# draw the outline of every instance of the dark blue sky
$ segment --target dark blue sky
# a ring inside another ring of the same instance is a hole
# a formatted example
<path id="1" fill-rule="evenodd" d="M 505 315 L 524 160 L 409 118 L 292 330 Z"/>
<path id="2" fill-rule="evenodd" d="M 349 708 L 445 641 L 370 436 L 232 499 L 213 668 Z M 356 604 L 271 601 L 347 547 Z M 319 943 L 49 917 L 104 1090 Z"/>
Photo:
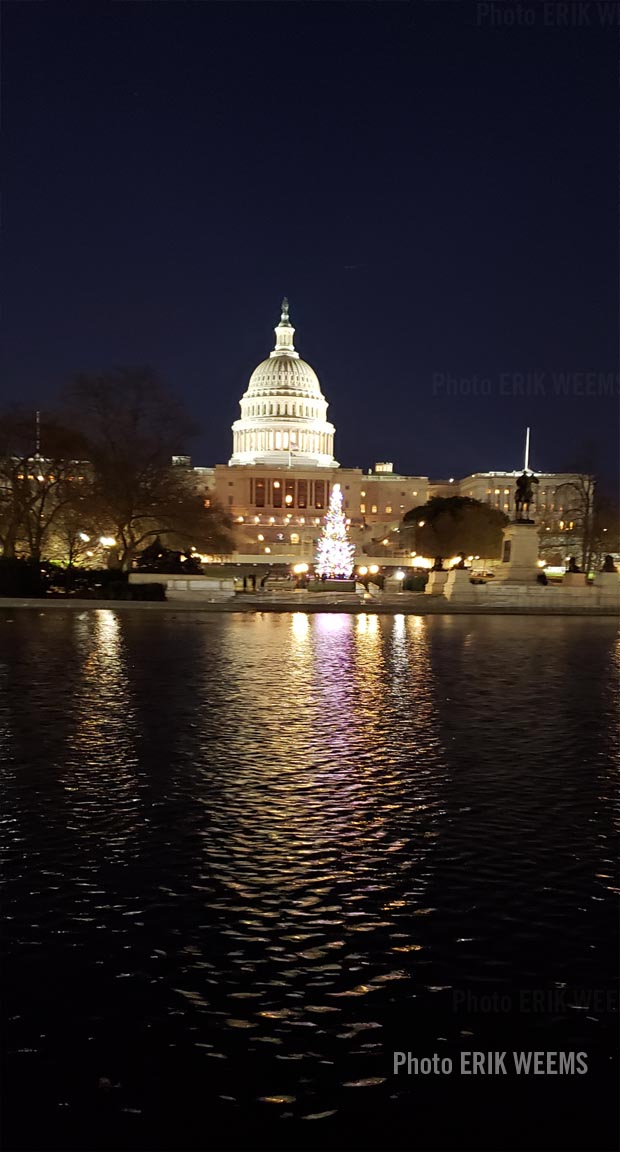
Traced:
<path id="1" fill-rule="evenodd" d="M 615 476 L 618 438 L 618 389 L 606 377 L 618 371 L 618 37 L 595 12 L 587 25 L 567 29 L 544 21 L 543 4 L 533 3 L 534 27 L 494 27 L 478 5 L 465 3 L 97 3 L 8 3 L 3 10 L 3 307 L 5 396 L 46 407 L 64 381 L 79 371 L 150 363 L 195 413 L 202 432 L 190 449 L 196 463 L 226 462 L 232 448 L 230 429 L 251 370 L 270 351 L 282 294 L 288 294 L 300 352 L 318 371 L 337 428 L 336 453 L 342 464 L 368 467 L 377 459 L 391 459 L 399 469 L 439 477 L 520 465 L 525 424 L 532 424 L 533 465 L 543 470 L 571 467 L 588 443 L 595 443 L 603 475 Z"/>

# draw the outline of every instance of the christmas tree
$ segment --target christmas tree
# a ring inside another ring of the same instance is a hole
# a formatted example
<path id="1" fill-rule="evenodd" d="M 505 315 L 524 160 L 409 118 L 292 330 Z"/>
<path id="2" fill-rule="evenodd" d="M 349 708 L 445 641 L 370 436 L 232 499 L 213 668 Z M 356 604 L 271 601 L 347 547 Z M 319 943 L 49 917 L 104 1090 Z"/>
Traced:
<path id="1" fill-rule="evenodd" d="M 343 510 L 343 498 L 340 485 L 335 483 L 331 492 L 329 508 L 325 518 L 323 533 L 318 545 L 315 567 L 316 574 L 320 577 L 333 578 L 348 578 L 352 575 L 355 546 L 349 542 L 346 522 Z"/>

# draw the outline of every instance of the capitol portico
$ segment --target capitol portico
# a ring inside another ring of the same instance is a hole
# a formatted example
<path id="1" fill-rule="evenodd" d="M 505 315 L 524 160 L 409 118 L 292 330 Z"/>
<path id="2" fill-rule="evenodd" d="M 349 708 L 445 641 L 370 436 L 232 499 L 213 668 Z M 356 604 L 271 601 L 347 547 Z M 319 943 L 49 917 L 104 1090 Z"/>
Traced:
<path id="1" fill-rule="evenodd" d="M 366 552 L 404 557 L 399 545 L 399 526 L 405 513 L 434 496 L 469 495 L 514 516 L 514 492 L 519 471 L 477 473 L 461 480 L 433 481 L 423 476 L 394 473 L 392 463 L 377 463 L 371 471 L 341 467 L 334 455 L 335 426 L 327 420 L 328 405 L 315 370 L 301 358 L 294 344 L 295 331 L 290 320 L 288 301 L 284 298 L 272 352 L 253 371 L 240 402 L 240 418 L 233 423 L 233 452 L 228 464 L 192 469 L 195 483 L 207 502 L 216 500 L 233 520 L 237 546 L 235 555 L 267 562 L 312 560 L 333 484 L 340 484 L 351 537 L 360 555 Z M 539 474 L 534 513 L 542 532 L 563 531 L 562 515 L 568 498 L 560 489 L 575 478 L 572 474 Z M 177 458 L 178 465 L 190 466 L 189 458 Z"/>

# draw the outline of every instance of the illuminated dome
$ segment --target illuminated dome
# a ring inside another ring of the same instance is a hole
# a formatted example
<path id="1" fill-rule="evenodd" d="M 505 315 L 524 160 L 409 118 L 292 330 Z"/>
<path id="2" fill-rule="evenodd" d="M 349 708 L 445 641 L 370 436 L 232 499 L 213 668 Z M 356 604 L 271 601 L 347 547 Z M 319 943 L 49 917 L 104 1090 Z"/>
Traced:
<path id="1" fill-rule="evenodd" d="M 275 330 L 276 344 L 268 359 L 261 362 L 253 372 L 246 391 L 240 402 L 241 418 L 233 424 L 233 453 L 229 465 L 265 464 L 322 467 L 338 467 L 333 455 L 334 426 L 327 421 L 327 405 L 314 370 L 300 358 L 293 345 L 294 329 L 289 321 L 288 301 L 284 298 L 280 322 Z"/>

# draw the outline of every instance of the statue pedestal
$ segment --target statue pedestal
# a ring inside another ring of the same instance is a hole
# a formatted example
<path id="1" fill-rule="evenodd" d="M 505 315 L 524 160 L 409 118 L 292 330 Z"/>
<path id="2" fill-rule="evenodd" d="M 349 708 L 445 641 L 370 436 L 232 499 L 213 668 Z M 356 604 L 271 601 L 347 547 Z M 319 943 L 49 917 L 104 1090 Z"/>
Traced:
<path id="1" fill-rule="evenodd" d="M 599 588 L 603 594 L 617 597 L 620 593 L 620 573 L 607 573 L 603 572 L 596 575 L 594 584 L 595 588 Z"/>
<path id="2" fill-rule="evenodd" d="M 582 573 L 566 572 L 562 580 L 562 586 L 567 587 L 584 587 L 587 583 L 586 573 Z"/>
<path id="3" fill-rule="evenodd" d="M 331 593 L 338 592 L 344 593 L 355 592 L 356 588 L 356 583 L 354 579 L 336 579 L 316 580 L 311 580 L 308 585 L 308 590 L 312 592 L 327 592 Z"/>
<path id="4" fill-rule="evenodd" d="M 454 600 L 460 602 L 478 602 L 478 587 L 472 584 L 470 578 L 472 573 L 467 569 L 460 569 L 453 567 L 447 574 L 444 589 L 444 594 L 448 600 Z"/>
<path id="5" fill-rule="evenodd" d="M 536 523 L 515 521 L 510 523 L 504 530 L 504 536 L 501 563 L 496 570 L 496 580 L 511 583 L 531 583 L 539 573 L 538 562 L 539 538 Z"/>
<path id="6" fill-rule="evenodd" d="M 446 582 L 449 574 L 449 570 L 431 570 L 425 588 L 425 593 L 436 596 L 444 594 Z"/>
<path id="7" fill-rule="evenodd" d="M 402 593 L 403 580 L 392 577 L 386 577 L 384 583 L 384 593 L 390 595 Z"/>

